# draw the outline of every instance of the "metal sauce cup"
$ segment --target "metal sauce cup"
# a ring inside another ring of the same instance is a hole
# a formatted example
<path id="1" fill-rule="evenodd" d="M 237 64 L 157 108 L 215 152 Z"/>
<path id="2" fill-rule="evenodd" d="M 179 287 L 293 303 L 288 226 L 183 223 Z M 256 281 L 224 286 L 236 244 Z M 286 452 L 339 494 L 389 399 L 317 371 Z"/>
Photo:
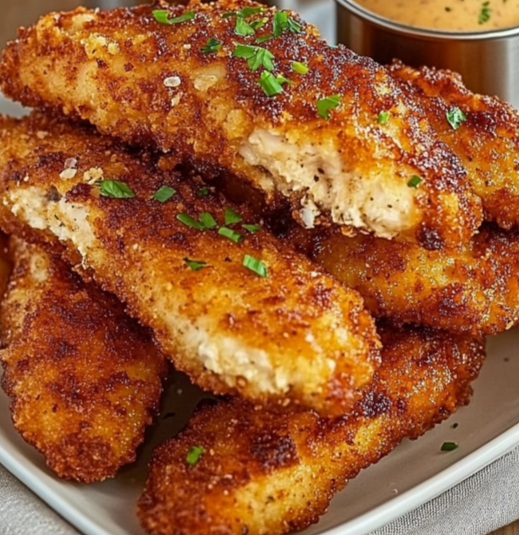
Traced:
<path id="1" fill-rule="evenodd" d="M 497 30 L 477 32 L 459 32 L 431 30 L 407 26 L 376 15 L 350 0 L 337 0 L 337 39 L 358 54 L 372 57 L 381 64 L 388 64 L 396 57 L 409 65 L 416 67 L 425 65 L 448 69 L 460 73 L 466 86 L 474 92 L 487 95 L 496 95 L 519 109 L 519 26 Z"/>

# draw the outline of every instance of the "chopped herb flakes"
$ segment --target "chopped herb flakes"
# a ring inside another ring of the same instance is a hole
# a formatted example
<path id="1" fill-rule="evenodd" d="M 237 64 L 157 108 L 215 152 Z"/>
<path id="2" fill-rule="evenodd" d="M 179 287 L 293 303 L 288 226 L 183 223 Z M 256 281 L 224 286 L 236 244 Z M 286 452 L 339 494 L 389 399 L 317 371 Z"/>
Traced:
<path id="1" fill-rule="evenodd" d="M 191 20 L 195 17 L 194 11 L 188 11 L 184 13 L 178 17 L 172 18 L 168 18 L 169 12 L 166 10 L 153 10 L 152 13 L 156 21 L 162 24 L 166 24 L 171 25 L 180 23 Z"/>
<path id="2" fill-rule="evenodd" d="M 197 195 L 200 197 L 208 196 L 210 193 L 210 191 L 208 187 L 203 187 L 198 190 Z"/>
<path id="3" fill-rule="evenodd" d="M 273 35 L 271 34 L 260 35 L 256 40 L 256 43 L 260 44 L 265 42 L 273 38 Z"/>
<path id="4" fill-rule="evenodd" d="M 188 258 L 184 258 L 184 262 L 188 265 L 190 269 L 194 271 L 198 271 L 202 269 L 207 266 L 207 262 L 203 261 L 192 260 Z"/>
<path id="5" fill-rule="evenodd" d="M 443 451 L 447 452 L 452 451 L 458 448 L 459 447 L 457 443 L 453 442 L 444 442 L 441 447 L 441 451 Z"/>
<path id="6" fill-rule="evenodd" d="M 324 98 L 317 101 L 317 110 L 319 115 L 327 121 L 330 117 L 329 111 L 338 107 L 340 103 L 340 95 L 336 94 L 329 97 Z"/>
<path id="7" fill-rule="evenodd" d="M 267 21 L 268 19 L 264 18 L 249 22 L 249 21 L 244 20 L 254 15 L 265 11 L 265 8 L 261 7 L 246 7 L 239 11 L 234 11 L 223 13 L 222 17 L 226 18 L 236 16 L 235 34 L 242 36 L 254 35 L 256 30 L 263 26 Z"/>
<path id="8" fill-rule="evenodd" d="M 306 65 L 300 62 L 294 61 L 291 65 L 293 71 L 297 72 L 299 74 L 304 75 L 309 72 L 309 67 Z"/>
<path id="9" fill-rule="evenodd" d="M 186 462 L 190 465 L 192 466 L 196 464 L 204 453 L 204 448 L 201 446 L 192 446 L 189 450 L 186 457 Z"/>
<path id="10" fill-rule="evenodd" d="M 491 11 L 490 6 L 489 8 L 490 3 L 489 1 L 485 1 L 482 5 L 478 20 L 479 25 L 483 24 L 489 20 Z"/>
<path id="11" fill-rule="evenodd" d="M 235 34 L 241 36 L 245 36 L 254 35 L 255 33 L 255 29 L 246 21 L 242 18 L 236 18 Z"/>
<path id="12" fill-rule="evenodd" d="M 288 16 L 288 12 L 284 11 L 279 11 L 274 15 L 273 26 L 273 36 L 277 37 L 286 31 L 297 33 L 301 32 L 301 27 L 295 20 Z"/>
<path id="13" fill-rule="evenodd" d="M 224 217 L 226 226 L 227 225 L 231 225 L 235 223 L 241 222 L 243 219 L 239 214 L 232 209 L 231 208 L 227 208 L 226 207 Z"/>
<path id="14" fill-rule="evenodd" d="M 257 274 L 259 276 L 264 278 L 268 276 L 267 267 L 265 263 L 249 255 L 245 255 L 243 261 L 243 266 Z"/>
<path id="15" fill-rule="evenodd" d="M 200 220 L 205 229 L 211 229 L 217 227 L 217 223 L 216 221 L 211 214 L 206 212 L 207 213 L 202 213 L 200 217 Z"/>
<path id="16" fill-rule="evenodd" d="M 222 16 L 224 18 L 235 16 L 239 18 L 247 18 L 251 16 L 265 11 L 266 8 L 262 7 L 246 7 L 238 11 L 232 11 L 223 13 Z"/>
<path id="17" fill-rule="evenodd" d="M 246 230 L 252 234 L 262 229 L 262 226 L 258 224 L 243 224 L 242 227 Z"/>
<path id="18" fill-rule="evenodd" d="M 222 47 L 222 43 L 218 41 L 218 40 L 214 38 L 210 38 L 207 42 L 205 46 L 200 49 L 202 53 L 214 53 L 218 51 Z"/>
<path id="19" fill-rule="evenodd" d="M 418 187 L 422 181 L 422 179 L 421 177 L 417 175 L 413 175 L 409 181 L 408 182 L 408 187 L 417 188 L 419 188 Z"/>
<path id="20" fill-rule="evenodd" d="M 467 115 L 461 110 L 457 107 L 449 109 L 446 115 L 447 120 L 453 129 L 456 130 L 461 126 L 461 123 L 467 120 Z"/>
<path id="21" fill-rule="evenodd" d="M 172 188 L 168 186 L 162 186 L 162 187 L 158 189 L 155 193 L 152 198 L 160 202 L 164 202 L 168 201 L 171 197 L 175 195 L 176 191 Z"/>
<path id="22" fill-rule="evenodd" d="M 177 215 L 177 219 L 185 225 L 189 227 L 194 228 L 198 230 L 205 230 L 206 227 L 201 222 L 197 221 L 193 218 L 187 214 L 183 213 Z"/>
<path id="23" fill-rule="evenodd" d="M 261 75 L 259 83 L 264 92 L 268 97 L 272 97 L 284 91 L 283 90 L 282 83 L 271 73 L 267 71 L 263 71 Z"/>
<path id="24" fill-rule="evenodd" d="M 229 239 L 235 243 L 239 243 L 244 240 L 244 236 L 238 232 L 234 231 L 234 230 L 227 227 L 222 227 L 218 230 L 218 234 L 225 237 Z"/>
<path id="25" fill-rule="evenodd" d="M 134 192 L 131 189 L 126 183 L 114 180 L 103 180 L 99 182 L 100 188 L 100 192 L 101 196 L 112 198 L 134 198 L 135 196 Z"/>
<path id="26" fill-rule="evenodd" d="M 264 48 L 240 44 L 237 44 L 233 52 L 233 57 L 237 57 L 247 59 L 248 66 L 252 71 L 256 71 L 259 67 L 263 66 L 268 71 L 272 71 L 274 68 L 273 60 L 274 56 L 271 52 Z"/>
<path id="27" fill-rule="evenodd" d="M 383 111 L 379 113 L 377 120 L 378 124 L 383 125 L 387 123 L 389 119 L 389 112 L 385 111 Z"/>

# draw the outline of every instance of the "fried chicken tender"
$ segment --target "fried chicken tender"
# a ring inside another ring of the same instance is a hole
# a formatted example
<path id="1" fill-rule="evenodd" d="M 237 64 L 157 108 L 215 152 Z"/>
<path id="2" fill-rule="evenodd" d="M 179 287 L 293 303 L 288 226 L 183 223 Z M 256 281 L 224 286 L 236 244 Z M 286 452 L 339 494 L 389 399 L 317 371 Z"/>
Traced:
<path id="1" fill-rule="evenodd" d="M 223 168 L 263 191 L 272 203 L 277 197 L 289 198 L 294 216 L 306 227 L 333 222 L 350 231 L 358 229 L 384 237 L 419 242 L 431 250 L 466 241 L 478 228 L 482 217 L 480 200 L 468 189 L 465 170 L 456 156 L 438 138 L 418 102 L 400 88 L 384 67 L 341 46 L 332 48 L 319 38 L 316 29 L 300 20 L 297 15 L 244 0 L 225 0 L 206 4 L 193 0 L 186 8 L 159 1 L 152 5 L 106 11 L 79 9 L 72 12 L 46 15 L 33 27 L 20 30 L 19 39 L 7 46 L 0 69 L 1 87 L 5 94 L 29 106 L 58 110 L 90 121 L 101 131 L 137 145 L 146 143 L 175 153 L 180 160 L 189 161 L 209 177 Z M 152 12 L 166 13 L 172 24 L 158 22 Z M 250 35 L 243 36 L 235 29 L 239 23 L 248 25 Z M 309 68 L 306 74 L 297 73 L 294 60 Z M 381 125 L 378 116 L 389 112 L 392 119 Z M 257 38 L 273 33 L 272 37 L 258 46 Z"/>
<path id="2" fill-rule="evenodd" d="M 144 528 L 152 535 L 203 535 L 210 533 L 261 535 L 277 535 L 305 528 L 324 513 L 332 497 L 364 468 L 385 456 L 405 437 L 416 438 L 455 411 L 458 406 L 467 403 L 471 392 L 470 383 L 476 378 L 484 356 L 484 347 L 480 339 L 428 330 L 400 330 L 384 326 L 381 330 L 383 346 L 383 363 L 351 414 L 334 420 L 319 419 L 312 411 L 283 412 L 258 408 L 237 399 L 200 410 L 181 434 L 158 448 L 151 463 L 149 479 L 138 505 L 138 515 Z M 203 448 L 197 462 L 186 460 L 192 447 Z"/>
<path id="3" fill-rule="evenodd" d="M 0 300 L 1 300 L 7 288 L 11 271 L 12 266 L 9 255 L 8 250 L 8 246 L 9 238 L 4 234 L 0 232 Z M 0 324 L 0 334 L 3 327 Z"/>
<path id="4" fill-rule="evenodd" d="M 519 114 L 511 106 L 497 98 L 472 93 L 464 86 L 460 76 L 449 71 L 425 67 L 414 69 L 396 61 L 389 69 L 404 92 L 411 94 L 426 110 L 428 119 L 442 141 L 446 143 L 461 160 L 467 171 L 471 190 L 481 198 L 486 219 L 497 222 L 502 228 L 509 229 L 519 224 Z M 452 121 L 458 115 L 460 110 L 463 115 L 458 120 L 458 129 L 450 125 L 446 116 L 450 115 Z"/>
<path id="5" fill-rule="evenodd" d="M 519 322 L 519 232 L 505 231 L 488 223 L 467 245 L 454 250 L 428 251 L 414 244 L 402 243 L 366 236 L 347 237 L 335 231 L 308 231 L 294 227 L 288 234 L 288 239 L 298 251 L 304 252 L 342 282 L 358 291 L 365 300 L 366 306 L 375 317 L 389 317 L 393 322 L 403 324 L 409 323 L 430 326 L 456 332 L 495 334 L 505 331 Z"/>
<path id="6" fill-rule="evenodd" d="M 156 348 L 148 331 L 126 316 L 121 305 L 114 297 L 104 293 L 92 284 L 86 284 L 57 258 L 46 253 L 40 248 L 12 239 L 10 253 L 14 260 L 14 268 L 6 296 L 0 307 L 0 320 L 3 331 L 3 348 L 0 352 L 0 358 L 4 367 L 2 386 L 10 398 L 14 425 L 25 440 L 43 454 L 49 467 L 60 477 L 88 483 L 112 477 L 121 466 L 135 460 L 137 447 L 144 441 L 144 433 L 157 411 L 166 369 L 166 359 Z"/>
<path id="7" fill-rule="evenodd" d="M 70 260 L 128 306 L 129 313 L 154 330 L 158 342 L 179 370 L 187 372 L 198 385 L 216 393 L 238 393 L 259 402 L 299 403 L 327 415 L 339 415 L 351 408 L 356 389 L 370 381 L 380 361 L 379 342 L 373 320 L 364 309 L 361 296 L 343 286 L 260 227 L 248 227 L 259 223 L 256 216 L 234 206 L 215 193 L 201 195 L 208 192 L 178 173 L 161 171 L 153 154 L 127 149 L 114 139 L 98 135 L 90 128 L 74 127 L 62 119 L 36 115 L 18 121 L 6 119 L 0 125 L 0 197 L 2 201 L 1 225 L 12 233 L 64 244 Z M 122 188 L 134 198 L 108 198 L 100 193 L 107 188 Z M 174 195 L 163 203 L 155 198 L 156 193 L 166 186 Z"/>

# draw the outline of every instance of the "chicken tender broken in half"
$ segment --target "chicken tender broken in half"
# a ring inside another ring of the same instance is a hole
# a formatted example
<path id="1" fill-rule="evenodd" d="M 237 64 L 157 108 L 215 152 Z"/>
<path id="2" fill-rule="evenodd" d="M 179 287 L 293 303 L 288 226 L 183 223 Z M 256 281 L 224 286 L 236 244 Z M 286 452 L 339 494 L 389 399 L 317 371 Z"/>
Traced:
<path id="1" fill-rule="evenodd" d="M 60 117 L 54 120 L 37 114 L 20 121 L 5 119 L 0 123 L 0 192 L 3 226 L 10 231 L 53 243 L 59 241 L 68 249 L 69 258 L 91 272 L 99 284 L 125 302 L 131 314 L 153 329 L 158 342 L 179 370 L 187 372 L 202 388 L 218 393 L 237 393 L 259 402 L 299 403 L 327 415 L 341 415 L 352 406 L 356 389 L 370 381 L 379 361 L 379 342 L 373 321 L 364 308 L 359 294 L 344 287 L 263 229 L 254 215 L 237 208 L 209 190 L 180 175 L 159 170 L 153 154 L 129 150 L 112 139 L 98 135 L 91 129 L 71 126 Z"/>
<path id="2" fill-rule="evenodd" d="M 90 121 L 102 132 L 136 144 L 149 143 L 191 162 L 208 175 L 223 169 L 260 188 L 272 202 L 278 196 L 289 198 L 295 217 L 306 227 L 335 222 L 348 230 L 359 229 L 382 237 L 418 241 L 431 250 L 463 241 L 473 234 L 481 221 L 480 201 L 467 189 L 466 172 L 455 155 L 438 138 L 419 103 L 401 89 L 385 68 L 342 47 L 331 47 L 319 38 L 316 29 L 300 20 L 295 14 L 247 1 L 226 0 L 204 4 L 194 0 L 186 7 L 161 2 L 136 8 L 105 11 L 78 9 L 69 13 L 49 14 L 29 29 L 21 30 L 20 37 L 7 48 L 0 68 L 1 90 L 28 106 L 55 109 Z"/>
<path id="3" fill-rule="evenodd" d="M 346 237 L 333 229 L 309 231 L 295 227 L 288 234 L 288 240 L 299 250 L 305 253 L 342 282 L 355 289 L 364 297 L 367 308 L 377 317 L 390 317 L 393 322 L 421 324 L 456 332 L 495 334 L 505 331 L 519 323 L 519 232 L 502 230 L 491 224 L 485 224 L 479 233 L 464 245 L 452 250 L 428 251 L 415 244 L 403 243 L 367 236 Z"/>
<path id="4" fill-rule="evenodd" d="M 211 532 L 233 535 L 277 535 L 305 528 L 325 512 L 332 497 L 362 469 L 386 456 L 404 437 L 416 438 L 452 413 L 468 401 L 471 392 L 470 383 L 476 378 L 484 356 L 484 347 L 480 339 L 427 330 L 400 330 L 382 327 L 383 361 L 372 383 L 362 390 L 362 396 L 350 415 L 334 420 L 320 419 L 311 411 L 284 412 L 262 409 L 237 400 L 200 410 L 181 434 L 158 448 L 150 466 L 150 475 L 144 492 L 138 504 L 138 514 L 144 528 L 152 535 L 204 535 Z"/>
<path id="5" fill-rule="evenodd" d="M 397 62 L 390 67 L 390 71 L 404 92 L 412 94 L 423 106 L 427 113 L 427 117 L 439 136 L 461 160 L 468 172 L 468 179 L 471 190 L 481 198 L 486 218 L 495 222 L 507 230 L 519 224 L 519 113 L 508 104 L 495 97 L 484 96 L 472 93 L 463 84 L 460 76 L 449 71 L 423 67 L 417 70 Z"/>
<path id="6" fill-rule="evenodd" d="M 3 347 L 0 356 L 4 369 L 2 385 L 11 400 L 13 423 L 24 439 L 43 454 L 49 467 L 60 477 L 87 483 L 112 477 L 122 465 L 135 460 L 137 448 L 144 438 L 145 429 L 158 409 L 167 360 L 155 347 L 148 331 L 126 316 L 120 303 L 91 284 L 86 284 L 58 259 L 33 246 L 11 239 L 11 255 L 14 260 L 14 269 L 5 298 L 0 307 L 0 317 L 3 333 Z"/>

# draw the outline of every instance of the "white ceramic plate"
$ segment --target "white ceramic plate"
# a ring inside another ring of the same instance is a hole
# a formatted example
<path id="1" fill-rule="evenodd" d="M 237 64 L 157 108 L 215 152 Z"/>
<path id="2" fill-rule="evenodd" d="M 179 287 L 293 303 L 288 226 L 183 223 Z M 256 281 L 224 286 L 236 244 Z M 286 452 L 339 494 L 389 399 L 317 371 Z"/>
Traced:
<path id="1" fill-rule="evenodd" d="M 488 357 L 480 377 L 474 385 L 475 393 L 470 405 L 462 409 L 450 419 L 417 441 L 404 443 L 377 465 L 366 470 L 335 498 L 328 512 L 318 524 L 305 531 L 303 535 L 364 535 L 433 498 L 497 458 L 519 443 L 519 397 L 517 393 L 517 379 L 519 372 L 519 329 L 488 340 Z M 41 456 L 23 442 L 12 427 L 8 409 L 8 401 L 4 394 L 0 394 L 0 462 L 73 525 L 88 535 L 143 535 L 132 512 L 144 482 L 147 462 L 153 445 L 174 433 L 183 425 L 197 400 L 198 393 L 181 374 L 174 377 L 165 400 L 159 425 L 152 430 L 136 464 L 124 469 L 115 479 L 103 483 L 85 486 L 60 481 L 47 470 Z M 439 450 L 444 441 L 455 441 L 461 446 L 453 452 L 444 453 Z"/>

